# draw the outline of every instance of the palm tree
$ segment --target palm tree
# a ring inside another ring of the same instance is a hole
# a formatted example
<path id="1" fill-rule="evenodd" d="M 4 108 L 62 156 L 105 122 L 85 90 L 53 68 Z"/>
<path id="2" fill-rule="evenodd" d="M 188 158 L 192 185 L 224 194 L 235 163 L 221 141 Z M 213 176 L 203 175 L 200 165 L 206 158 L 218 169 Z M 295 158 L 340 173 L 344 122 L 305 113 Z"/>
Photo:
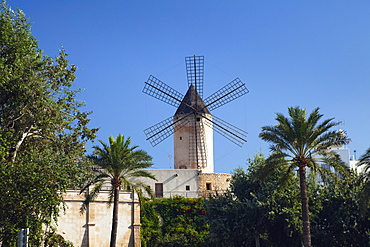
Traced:
<path id="1" fill-rule="evenodd" d="M 268 158 L 260 173 L 262 175 L 267 175 L 276 169 L 282 169 L 284 174 L 282 180 L 286 179 L 295 169 L 298 169 L 300 182 L 300 188 L 303 228 L 303 243 L 305 247 L 311 247 L 311 239 L 309 213 L 308 202 L 306 176 L 306 168 L 309 167 L 311 172 L 316 172 L 324 178 L 331 172 L 319 164 L 324 163 L 335 168 L 340 172 L 344 172 L 346 168 L 343 162 L 340 161 L 340 157 L 329 148 L 333 146 L 341 146 L 349 142 L 349 140 L 343 131 L 332 131 L 331 128 L 340 124 L 340 122 L 334 122 L 332 118 L 319 122 L 323 115 L 319 113 L 319 108 L 317 108 L 307 117 L 306 110 L 298 107 L 288 107 L 289 119 L 281 114 L 276 114 L 277 125 L 262 127 L 262 131 L 259 136 L 264 141 L 271 143 L 270 149 L 272 153 Z"/>
<path id="2" fill-rule="evenodd" d="M 150 187 L 134 178 L 145 177 L 155 179 L 154 175 L 142 169 L 152 166 L 152 158 L 144 150 L 137 150 L 138 146 L 134 146 L 130 147 L 131 141 L 130 136 L 125 140 L 124 136 L 120 134 L 115 139 L 111 136 L 109 139 L 109 145 L 108 145 L 101 141 L 99 141 L 102 147 L 97 146 L 93 146 L 94 150 L 93 155 L 88 156 L 93 162 L 96 167 L 95 171 L 95 175 L 93 179 L 87 183 L 85 187 L 80 191 L 82 192 L 86 190 L 93 184 L 94 186 L 90 193 L 87 195 L 82 207 L 83 212 L 86 208 L 88 203 L 94 200 L 102 189 L 103 185 L 110 184 L 110 190 L 109 203 L 113 203 L 113 213 L 110 246 L 112 247 L 116 246 L 118 218 L 119 193 L 122 187 L 125 189 L 130 188 L 137 192 L 140 199 L 141 193 L 141 188 L 144 188 L 151 196 L 152 194 Z"/>
<path id="3" fill-rule="evenodd" d="M 363 169 L 364 172 L 370 172 L 370 147 L 365 153 L 365 154 L 361 156 L 359 161 L 357 165 L 358 167 L 360 166 L 364 166 Z"/>
<path id="4" fill-rule="evenodd" d="M 362 167 L 359 179 L 360 184 L 362 184 L 362 190 L 360 194 L 360 203 L 361 211 L 364 212 L 364 211 L 367 207 L 369 203 L 370 193 L 370 147 L 365 153 L 365 154 L 361 156 L 359 162 L 357 163 L 357 167 Z"/>

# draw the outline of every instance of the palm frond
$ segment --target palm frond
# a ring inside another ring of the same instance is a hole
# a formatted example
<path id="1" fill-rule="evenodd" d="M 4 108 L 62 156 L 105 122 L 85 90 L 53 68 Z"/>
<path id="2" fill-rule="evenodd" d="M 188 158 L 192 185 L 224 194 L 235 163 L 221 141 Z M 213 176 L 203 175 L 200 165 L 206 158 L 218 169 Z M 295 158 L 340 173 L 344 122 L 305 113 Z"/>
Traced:
<path id="1" fill-rule="evenodd" d="M 149 186 L 142 182 L 137 180 L 127 180 L 126 182 L 138 195 L 140 201 L 143 197 L 142 193 L 142 189 L 144 189 L 151 198 L 154 199 L 154 194 L 152 190 Z"/>
<path id="2" fill-rule="evenodd" d="M 152 179 L 156 181 L 157 181 L 157 180 L 154 175 L 149 172 L 145 170 L 133 170 L 135 171 L 131 171 L 130 176 L 136 178 L 134 177 L 138 178 L 143 177 Z"/>
<path id="3" fill-rule="evenodd" d="M 104 184 L 110 183 L 110 187 L 108 201 L 109 205 L 114 201 L 114 186 L 117 186 L 117 181 L 121 188 L 127 188 L 127 186 L 134 188 L 137 193 L 141 193 L 139 189 L 141 187 L 150 192 L 150 188 L 143 183 L 135 180 L 135 178 L 143 177 L 147 177 L 155 180 L 155 177 L 147 171 L 142 170 L 153 165 L 152 161 L 152 157 L 147 154 L 144 150 L 139 150 L 137 146 L 131 146 L 131 138 L 129 137 L 125 139 L 123 135 L 119 134 L 116 138 L 109 137 L 109 144 L 104 143 L 103 141 L 99 141 L 102 146 L 94 146 L 94 151 L 92 155 L 87 156 L 93 163 L 101 169 L 97 171 L 96 176 L 90 182 L 86 184 L 83 190 L 85 190 L 91 186 L 95 185 L 91 193 L 86 198 L 86 203 L 94 200 Z"/>
<path id="4" fill-rule="evenodd" d="M 278 170 L 285 166 L 290 166 L 289 161 L 286 160 L 287 154 L 282 152 L 274 152 L 266 159 L 265 164 L 264 164 L 257 170 L 256 174 L 256 178 L 263 180 L 264 180 L 272 174 Z"/>
<path id="5" fill-rule="evenodd" d="M 112 186 L 111 185 L 109 192 L 108 198 L 108 202 L 109 208 L 113 202 L 114 198 L 114 192 L 115 188 Z"/>
<path id="6" fill-rule="evenodd" d="M 337 171 L 345 173 L 347 170 L 337 164 L 344 164 L 338 161 L 338 157 L 328 149 L 332 146 L 342 145 L 348 143 L 350 139 L 346 136 L 344 132 L 334 131 L 329 131 L 332 127 L 337 126 L 340 122 L 334 122 L 332 117 L 319 123 L 323 115 L 319 113 L 319 108 L 314 109 L 308 116 L 306 110 L 298 107 L 288 107 L 289 118 L 279 113 L 276 114 L 277 125 L 273 126 L 266 126 L 262 127 L 262 131 L 259 136 L 263 140 L 270 143 L 270 150 L 272 152 L 266 162 L 270 164 L 265 166 L 265 172 L 269 172 L 268 166 L 275 167 L 279 164 L 288 164 L 289 169 L 293 170 L 294 166 L 300 166 L 304 164 L 314 172 L 320 173 L 325 177 L 326 172 L 318 166 L 316 159 L 320 157 L 321 161 L 338 169 Z"/>
<path id="7" fill-rule="evenodd" d="M 83 214 L 86 210 L 88 206 L 89 203 L 95 200 L 101 190 L 103 186 L 106 181 L 104 180 L 98 180 L 100 181 L 96 182 L 91 192 L 86 189 L 84 190 L 88 193 L 85 194 L 85 199 L 82 204 L 80 208 L 80 213 Z"/>
<path id="8" fill-rule="evenodd" d="M 99 170 L 95 172 L 98 174 L 90 181 L 87 182 L 84 187 L 80 190 L 80 194 L 85 191 L 91 186 L 95 184 L 100 184 L 98 183 L 106 182 L 108 177 L 110 177 L 109 174 L 106 173 L 102 171 Z"/>
<path id="9" fill-rule="evenodd" d="M 361 156 L 359 162 L 357 163 L 357 167 L 363 166 L 363 172 L 368 173 L 370 169 L 370 148 L 366 150 L 365 154 Z"/>

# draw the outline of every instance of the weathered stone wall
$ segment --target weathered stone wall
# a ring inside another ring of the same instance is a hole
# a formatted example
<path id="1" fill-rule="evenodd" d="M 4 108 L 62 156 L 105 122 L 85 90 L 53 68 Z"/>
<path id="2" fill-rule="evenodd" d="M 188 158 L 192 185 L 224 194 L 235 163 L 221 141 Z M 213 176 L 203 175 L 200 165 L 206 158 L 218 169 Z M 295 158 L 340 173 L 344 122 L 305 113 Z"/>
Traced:
<path id="1" fill-rule="evenodd" d="M 231 174 L 215 173 L 200 173 L 198 176 L 198 187 L 199 193 L 198 193 L 200 197 L 206 197 L 211 194 L 215 194 L 217 192 L 222 192 L 228 189 L 230 185 L 230 180 L 232 176 Z"/>
<path id="2" fill-rule="evenodd" d="M 113 208 L 108 206 L 108 191 L 101 192 L 94 202 L 90 203 L 89 207 L 84 214 L 80 214 L 80 208 L 84 199 L 84 195 L 79 195 L 79 191 L 68 191 L 65 196 L 66 208 L 65 214 L 62 213 L 58 220 L 57 232 L 67 240 L 73 242 L 74 246 L 89 247 L 108 247 L 110 242 L 112 215 Z M 117 246 L 124 247 L 140 247 L 140 206 L 137 197 L 131 192 L 121 192 L 120 197 L 117 241 Z"/>

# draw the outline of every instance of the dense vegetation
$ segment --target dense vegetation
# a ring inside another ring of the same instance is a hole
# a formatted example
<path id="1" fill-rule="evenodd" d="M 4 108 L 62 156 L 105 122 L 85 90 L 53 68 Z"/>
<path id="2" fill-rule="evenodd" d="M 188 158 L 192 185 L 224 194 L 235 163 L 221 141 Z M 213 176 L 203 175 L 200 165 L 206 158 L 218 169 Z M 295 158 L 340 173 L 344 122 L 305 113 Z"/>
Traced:
<path id="1" fill-rule="evenodd" d="M 207 246 L 209 227 L 205 221 L 204 216 L 206 213 L 204 202 L 204 198 L 199 198 L 193 199 L 177 196 L 173 198 L 162 198 L 151 201 L 147 200 L 142 203 L 141 212 L 141 230 L 142 246 L 147 247 L 151 247 L 162 246 L 166 247 L 175 246 Z"/>
<path id="2" fill-rule="evenodd" d="M 280 173 L 276 171 L 263 180 L 258 179 L 258 171 L 265 162 L 264 154 L 257 154 L 253 160 L 249 160 L 249 167 L 245 170 L 240 168 L 235 170 L 231 183 L 231 188 L 227 193 L 204 199 L 189 199 L 178 197 L 145 202 L 142 206 L 142 246 L 302 246 L 302 230 L 299 179 L 293 173 L 285 184 L 278 187 Z M 352 172 L 339 179 L 334 177 L 325 184 L 319 184 L 314 176 L 308 176 L 307 180 L 311 221 L 312 246 L 370 246 L 370 216 L 368 208 L 362 213 L 359 199 L 364 182 L 359 180 L 359 176 Z"/>

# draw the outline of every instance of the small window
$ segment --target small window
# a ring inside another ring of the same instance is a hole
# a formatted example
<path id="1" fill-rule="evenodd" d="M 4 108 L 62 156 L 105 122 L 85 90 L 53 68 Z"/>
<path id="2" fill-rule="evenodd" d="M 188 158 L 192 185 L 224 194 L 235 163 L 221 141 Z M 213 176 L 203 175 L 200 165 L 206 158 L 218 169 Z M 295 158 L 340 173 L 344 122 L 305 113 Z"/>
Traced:
<path id="1" fill-rule="evenodd" d="M 189 191 L 190 190 L 190 186 L 188 185 L 186 185 L 186 191 Z"/>
<path id="2" fill-rule="evenodd" d="M 198 122 L 200 122 L 200 117 L 197 117 L 196 120 Z"/>
<path id="3" fill-rule="evenodd" d="M 206 183 L 206 190 L 212 190 L 211 183 Z"/>
<path id="4" fill-rule="evenodd" d="M 180 140 L 182 140 L 182 137 L 180 137 Z"/>
<path id="5" fill-rule="evenodd" d="M 163 183 L 155 183 L 155 197 L 163 197 Z"/>

